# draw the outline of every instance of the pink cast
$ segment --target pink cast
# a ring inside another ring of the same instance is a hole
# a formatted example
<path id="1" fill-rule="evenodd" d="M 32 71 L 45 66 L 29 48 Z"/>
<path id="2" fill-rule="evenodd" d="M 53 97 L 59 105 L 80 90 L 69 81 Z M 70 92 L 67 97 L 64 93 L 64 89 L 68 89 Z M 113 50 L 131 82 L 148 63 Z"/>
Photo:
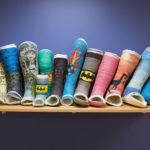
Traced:
<path id="1" fill-rule="evenodd" d="M 94 106 L 104 106 L 106 102 L 107 101 L 103 98 L 105 94 L 106 90 L 108 87 L 116 71 L 119 61 L 119 56 L 116 55 L 116 54 L 108 52 L 105 52 L 104 56 L 103 57 L 102 61 L 99 67 L 95 82 L 93 87 L 91 95 L 89 99 L 89 103 Z"/>

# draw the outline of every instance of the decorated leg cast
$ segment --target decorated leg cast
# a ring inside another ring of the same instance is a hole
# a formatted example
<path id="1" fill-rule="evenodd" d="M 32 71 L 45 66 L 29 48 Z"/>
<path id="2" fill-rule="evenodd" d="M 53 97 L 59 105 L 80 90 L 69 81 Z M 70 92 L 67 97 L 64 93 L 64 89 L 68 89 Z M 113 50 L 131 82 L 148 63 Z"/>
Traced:
<path id="1" fill-rule="evenodd" d="M 37 63 L 38 52 L 37 45 L 35 43 L 28 41 L 24 42 L 19 46 L 19 53 L 20 63 L 22 70 L 24 78 L 25 88 L 24 96 L 21 102 L 22 105 L 32 105 L 33 101 L 35 97 L 35 92 L 36 80 L 36 76 L 38 73 L 38 61 Z"/>
<path id="2" fill-rule="evenodd" d="M 124 89 L 126 83 L 138 64 L 140 59 L 140 55 L 134 51 L 128 50 L 128 49 L 123 51 L 121 56 L 118 68 L 114 78 L 110 86 L 106 95 L 106 100 L 108 104 L 116 106 L 121 106 L 123 104 L 121 95 Z"/>
<path id="3" fill-rule="evenodd" d="M 20 104 L 22 97 L 22 79 L 20 71 L 18 56 L 18 50 L 16 45 L 15 44 L 11 44 L 9 45 L 5 45 L 7 46 L 0 47 L 0 57 L 6 71 L 7 79 L 7 84 L 8 92 L 5 98 L 6 103 L 9 104 Z"/>
<path id="4" fill-rule="evenodd" d="M 65 84 L 62 98 L 61 103 L 63 105 L 72 105 L 73 103 L 73 97 L 76 84 L 78 77 L 79 74 L 83 63 L 85 54 L 87 50 L 87 44 L 85 40 L 81 38 L 80 38 L 76 40 L 74 45 L 73 47 L 72 54 L 69 59 L 68 70 L 68 75 L 67 75 Z"/>
<path id="5" fill-rule="evenodd" d="M 36 80 L 36 97 L 33 101 L 33 106 L 44 106 L 46 98 L 47 98 L 48 86 L 48 82 L 49 78 L 48 75 L 37 75 Z"/>
<path id="6" fill-rule="evenodd" d="M 142 91 L 142 95 L 149 105 L 150 105 L 150 77 L 149 79 L 146 83 L 146 84 L 143 89 Z"/>
<path id="7" fill-rule="evenodd" d="M 74 100 L 77 104 L 84 106 L 88 106 L 89 104 L 88 100 L 88 96 L 90 89 L 91 86 L 94 80 L 100 63 L 102 58 L 103 52 L 99 50 L 95 49 L 88 49 L 88 51 L 87 51 L 84 63 L 82 70 L 80 74 L 79 81 L 77 87 L 75 91 Z"/>
<path id="8" fill-rule="evenodd" d="M 107 101 L 103 98 L 107 88 L 108 88 L 109 85 L 114 75 L 119 62 L 119 58 L 116 54 L 108 52 L 105 52 L 104 56 L 103 57 L 102 61 L 99 67 L 98 73 L 97 74 L 95 83 L 93 88 L 92 91 L 91 95 L 89 99 L 89 103 L 94 106 L 104 106 L 106 102 Z"/>
<path id="9" fill-rule="evenodd" d="M 47 75 L 49 76 L 48 87 L 47 97 L 51 96 L 50 95 L 52 84 L 52 72 L 53 74 L 52 69 L 53 71 L 52 67 L 53 69 L 52 64 L 52 57 L 53 55 L 51 51 L 47 49 L 42 49 L 44 50 L 40 50 L 38 54 L 38 62 L 39 66 L 40 74 Z"/>
<path id="10" fill-rule="evenodd" d="M 7 92 L 7 88 L 6 75 L 4 68 L 1 62 L 0 63 L 0 104 L 5 104 L 5 99 Z"/>
<path id="11" fill-rule="evenodd" d="M 54 77 L 52 85 L 51 96 L 47 98 L 46 103 L 47 105 L 54 106 L 59 105 L 60 101 L 61 96 L 62 98 L 62 93 L 64 88 L 64 84 L 67 71 L 67 55 L 60 54 L 56 54 L 54 57 Z"/>
<path id="12" fill-rule="evenodd" d="M 143 53 L 142 54 L 141 60 L 138 67 L 137 68 L 132 78 L 126 88 L 124 92 L 124 102 L 135 106 L 141 107 L 145 107 L 147 106 L 147 102 L 145 101 L 143 97 L 140 93 L 142 89 L 142 88 L 149 77 L 150 75 L 150 47 L 147 47 Z"/>

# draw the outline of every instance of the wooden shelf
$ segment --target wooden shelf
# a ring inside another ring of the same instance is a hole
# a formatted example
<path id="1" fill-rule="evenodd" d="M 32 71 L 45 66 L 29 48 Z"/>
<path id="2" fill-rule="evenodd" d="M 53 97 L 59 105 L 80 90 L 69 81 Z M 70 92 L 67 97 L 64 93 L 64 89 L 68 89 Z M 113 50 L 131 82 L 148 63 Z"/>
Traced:
<path id="1" fill-rule="evenodd" d="M 120 107 L 109 106 L 101 107 L 90 107 L 92 106 L 87 107 L 71 106 L 65 106 L 49 107 L 48 106 L 40 107 L 25 106 L 17 105 L 12 106 L 8 105 L 0 105 L 0 112 L 57 112 L 70 113 L 68 112 L 77 113 L 145 113 L 150 112 L 150 106 L 149 106 L 146 108 L 139 108 L 127 105 L 124 105 Z"/>

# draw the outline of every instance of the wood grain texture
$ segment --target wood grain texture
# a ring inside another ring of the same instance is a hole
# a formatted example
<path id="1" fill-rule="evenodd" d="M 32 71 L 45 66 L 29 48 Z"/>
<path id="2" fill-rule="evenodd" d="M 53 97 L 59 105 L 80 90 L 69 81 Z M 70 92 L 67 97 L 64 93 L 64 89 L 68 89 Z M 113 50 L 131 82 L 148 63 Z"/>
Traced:
<path id="1" fill-rule="evenodd" d="M 71 106 L 65 106 L 49 107 L 48 106 L 40 107 L 25 106 L 17 105 L 12 106 L 8 105 L 0 105 L 0 111 L 3 112 L 61 112 L 65 113 L 69 112 L 76 113 L 145 113 L 150 112 L 150 106 L 149 106 L 146 108 L 139 108 L 127 105 L 124 105 L 120 107 L 109 106 L 101 107 L 90 107 L 92 106 L 87 107 Z"/>

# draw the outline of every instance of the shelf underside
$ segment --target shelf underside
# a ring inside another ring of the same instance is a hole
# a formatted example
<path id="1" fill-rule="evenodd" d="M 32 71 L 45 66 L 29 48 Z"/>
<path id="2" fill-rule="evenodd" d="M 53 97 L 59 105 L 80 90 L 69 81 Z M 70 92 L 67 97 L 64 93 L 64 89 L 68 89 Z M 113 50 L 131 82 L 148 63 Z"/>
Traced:
<path id="1" fill-rule="evenodd" d="M 46 106 L 42 107 L 24 106 L 18 105 L 0 105 L 0 112 L 63 112 L 68 113 L 66 112 L 79 113 L 145 113 L 150 112 L 150 106 L 149 106 L 146 108 L 139 108 L 127 105 L 124 105 L 120 107 L 109 106 L 101 107 L 90 107 L 92 106 L 87 107 L 71 106 L 64 106 L 50 107 Z"/>

